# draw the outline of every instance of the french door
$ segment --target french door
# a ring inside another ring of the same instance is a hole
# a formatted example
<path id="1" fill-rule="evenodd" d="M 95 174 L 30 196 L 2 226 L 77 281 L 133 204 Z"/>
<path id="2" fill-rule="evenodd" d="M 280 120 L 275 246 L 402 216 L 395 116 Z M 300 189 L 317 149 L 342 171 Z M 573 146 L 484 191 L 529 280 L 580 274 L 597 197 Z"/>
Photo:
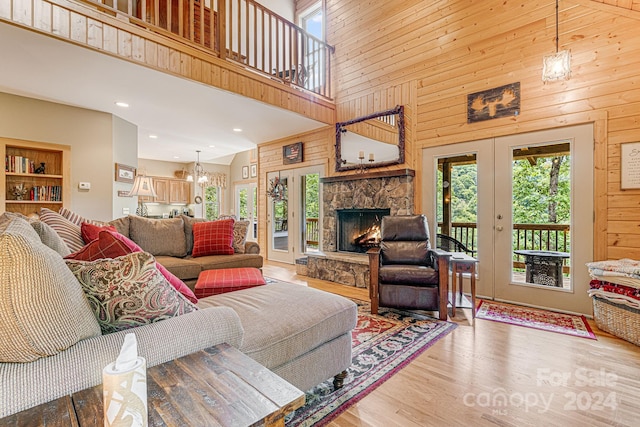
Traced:
<path id="1" fill-rule="evenodd" d="M 321 165 L 308 167 L 268 173 L 267 178 L 268 186 L 270 190 L 276 182 L 279 186 L 278 191 L 279 197 L 268 197 L 268 240 L 269 244 L 267 258 L 271 260 L 293 264 L 296 258 L 306 253 L 320 250 L 321 211 L 319 179 L 325 171 Z"/>
<path id="2" fill-rule="evenodd" d="M 423 207 L 431 221 L 432 233 L 437 233 L 436 224 L 439 212 L 448 202 L 455 203 L 459 194 L 464 198 L 463 189 L 455 189 L 456 184 L 477 197 L 475 244 L 479 272 L 477 286 L 478 295 L 505 301 L 577 313 L 591 313 L 591 303 L 587 294 L 589 278 L 585 264 L 593 258 L 593 135 L 592 124 L 569 127 L 425 149 L 423 155 L 425 197 Z M 475 184 L 468 177 L 468 170 L 462 178 L 455 174 L 450 178 L 452 187 L 446 193 L 449 198 L 439 203 L 442 192 L 437 191 L 443 180 L 440 170 L 445 163 L 462 165 L 474 163 L 476 170 Z M 461 212 L 454 212 L 449 224 L 455 224 Z"/>
<path id="3" fill-rule="evenodd" d="M 247 240 L 252 241 L 257 241 L 257 184 L 252 183 L 250 184 L 240 184 L 235 186 L 235 211 L 239 220 L 249 220 L 250 225 L 247 236 Z"/>

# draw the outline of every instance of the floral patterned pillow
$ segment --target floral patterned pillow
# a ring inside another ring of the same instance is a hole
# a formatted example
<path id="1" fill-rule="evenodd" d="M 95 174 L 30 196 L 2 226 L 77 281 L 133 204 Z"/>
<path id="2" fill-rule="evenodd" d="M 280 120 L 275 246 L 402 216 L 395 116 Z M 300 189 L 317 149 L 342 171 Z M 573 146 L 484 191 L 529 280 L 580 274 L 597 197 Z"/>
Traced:
<path id="1" fill-rule="evenodd" d="M 72 260 L 66 260 L 67 265 L 79 281 L 104 334 L 120 331 L 160 321 L 197 310 L 197 307 L 190 302 L 171 285 L 158 270 L 153 256 L 145 252 L 137 252 L 113 259 L 100 259 L 92 262 Z"/>
<path id="2" fill-rule="evenodd" d="M 245 252 L 245 246 L 247 238 L 248 230 L 251 221 L 236 221 L 234 225 L 233 234 L 233 248 L 235 253 L 244 254 Z"/>

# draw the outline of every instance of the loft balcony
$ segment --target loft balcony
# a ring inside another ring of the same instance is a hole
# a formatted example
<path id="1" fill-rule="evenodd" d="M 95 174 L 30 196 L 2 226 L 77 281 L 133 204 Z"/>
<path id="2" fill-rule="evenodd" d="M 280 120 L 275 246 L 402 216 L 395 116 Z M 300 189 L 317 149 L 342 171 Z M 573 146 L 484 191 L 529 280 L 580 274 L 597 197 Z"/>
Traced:
<path id="1" fill-rule="evenodd" d="M 155 69 L 177 75 L 293 111 L 324 123 L 334 122 L 330 68 L 331 55 L 333 48 L 260 4 L 250 0 L 38 0 L 29 2 L 18 0 L 1 0 L 0 5 L 0 20 Z"/>

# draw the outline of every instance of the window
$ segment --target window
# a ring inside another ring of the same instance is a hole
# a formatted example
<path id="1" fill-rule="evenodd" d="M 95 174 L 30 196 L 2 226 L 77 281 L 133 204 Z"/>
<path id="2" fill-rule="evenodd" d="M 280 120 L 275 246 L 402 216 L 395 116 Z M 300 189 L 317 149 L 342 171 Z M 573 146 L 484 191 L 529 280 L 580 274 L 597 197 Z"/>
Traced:
<path id="1" fill-rule="evenodd" d="M 213 220 L 218 218 L 220 214 L 220 187 L 210 186 L 204 188 L 204 217 L 208 220 Z"/>
<path id="2" fill-rule="evenodd" d="M 321 72 L 325 65 L 324 52 L 319 44 L 309 37 L 305 49 L 305 56 L 304 63 L 307 74 L 307 79 L 305 87 L 312 90 L 316 90 L 324 84 L 324 73 Z M 321 41 L 324 41 L 324 14 L 321 2 L 318 2 L 302 12 L 299 19 L 299 24 L 303 30 Z"/>

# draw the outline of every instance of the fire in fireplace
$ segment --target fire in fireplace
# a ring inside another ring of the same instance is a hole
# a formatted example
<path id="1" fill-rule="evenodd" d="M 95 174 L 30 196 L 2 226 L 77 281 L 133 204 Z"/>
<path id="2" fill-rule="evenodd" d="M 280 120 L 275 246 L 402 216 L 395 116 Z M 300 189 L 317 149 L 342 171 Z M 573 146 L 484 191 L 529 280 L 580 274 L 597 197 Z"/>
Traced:
<path id="1" fill-rule="evenodd" d="M 390 209 L 337 209 L 337 245 L 338 251 L 361 253 L 365 253 L 370 248 L 378 245 L 380 237 L 380 222 L 382 217 L 390 214 Z"/>

